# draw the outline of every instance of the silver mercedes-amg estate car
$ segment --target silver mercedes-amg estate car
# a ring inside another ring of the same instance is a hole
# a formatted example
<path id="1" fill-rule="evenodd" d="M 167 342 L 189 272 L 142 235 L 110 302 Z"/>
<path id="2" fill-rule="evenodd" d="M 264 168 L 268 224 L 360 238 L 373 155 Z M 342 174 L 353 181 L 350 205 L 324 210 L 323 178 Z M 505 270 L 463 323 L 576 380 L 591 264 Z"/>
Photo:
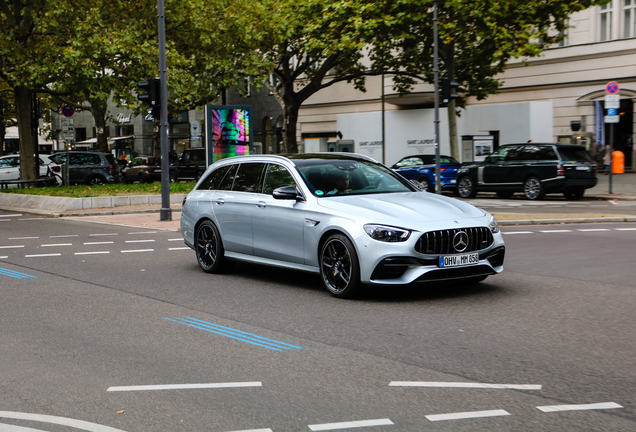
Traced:
<path id="1" fill-rule="evenodd" d="M 366 285 L 393 285 L 456 280 L 475 283 L 502 271 L 505 251 L 502 235 L 495 220 L 489 213 L 459 200 L 426 192 L 387 167 L 365 156 L 347 153 L 238 156 L 221 160 L 210 166 L 183 202 L 180 224 L 185 243 L 195 250 L 199 266 L 208 273 L 224 272 L 237 260 L 319 273 L 325 287 L 336 297 L 351 298 Z"/>

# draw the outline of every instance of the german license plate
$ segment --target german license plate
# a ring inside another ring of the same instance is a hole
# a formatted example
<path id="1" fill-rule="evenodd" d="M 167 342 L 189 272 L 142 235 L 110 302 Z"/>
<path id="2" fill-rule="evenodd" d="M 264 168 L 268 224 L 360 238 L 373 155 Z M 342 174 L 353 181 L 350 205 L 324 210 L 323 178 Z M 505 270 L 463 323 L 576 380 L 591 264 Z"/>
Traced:
<path id="1" fill-rule="evenodd" d="M 479 253 L 469 253 L 471 254 L 452 255 L 439 257 L 439 268 L 453 267 L 457 267 L 474 265 L 479 263 Z"/>

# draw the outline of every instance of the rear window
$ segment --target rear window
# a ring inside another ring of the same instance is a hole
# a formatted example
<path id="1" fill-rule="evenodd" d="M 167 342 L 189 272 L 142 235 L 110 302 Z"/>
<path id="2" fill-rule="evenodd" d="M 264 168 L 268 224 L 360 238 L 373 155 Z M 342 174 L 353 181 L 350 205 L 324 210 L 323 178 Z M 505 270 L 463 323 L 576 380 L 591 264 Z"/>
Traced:
<path id="1" fill-rule="evenodd" d="M 558 148 L 558 151 L 561 156 L 561 159 L 565 161 L 593 161 L 591 156 L 584 148 L 568 147 L 564 147 L 562 148 Z"/>

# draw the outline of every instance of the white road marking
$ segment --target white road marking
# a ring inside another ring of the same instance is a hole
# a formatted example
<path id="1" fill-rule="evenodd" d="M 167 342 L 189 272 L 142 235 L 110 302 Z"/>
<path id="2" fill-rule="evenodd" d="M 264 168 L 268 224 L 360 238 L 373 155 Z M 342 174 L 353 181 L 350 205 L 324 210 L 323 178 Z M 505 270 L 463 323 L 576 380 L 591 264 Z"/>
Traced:
<path id="1" fill-rule="evenodd" d="M 34 421 L 67 426 L 78 429 L 93 432 L 126 432 L 122 430 L 89 422 L 62 417 L 16 412 L 0 411 L 0 418 L 8 418 L 12 419 Z"/>
<path id="2" fill-rule="evenodd" d="M 47 247 L 64 246 L 72 246 L 72 243 L 66 243 L 62 244 L 44 244 L 40 245 L 43 247 Z"/>
<path id="3" fill-rule="evenodd" d="M 575 231 L 584 232 L 597 232 L 612 231 L 609 229 L 578 229 Z"/>
<path id="4" fill-rule="evenodd" d="M 273 432 L 272 429 L 268 428 L 263 428 L 265 429 L 255 429 L 236 431 L 230 431 L 233 432 Z"/>
<path id="5" fill-rule="evenodd" d="M 40 237 L 18 237 L 16 238 L 9 238 L 9 240 L 16 240 L 33 239 L 37 239 Z"/>
<path id="6" fill-rule="evenodd" d="M 183 238 L 170 238 L 172 239 L 168 239 L 168 241 L 183 241 Z"/>
<path id="7" fill-rule="evenodd" d="M 0 424 L 0 432 L 47 432 L 39 429 L 28 428 L 26 427 L 12 425 L 1 423 Z"/>
<path id="8" fill-rule="evenodd" d="M 177 250 L 190 250 L 190 248 L 188 247 L 177 247 L 173 248 L 169 248 L 168 250 L 170 251 Z"/>
<path id="9" fill-rule="evenodd" d="M 8 215 L 0 215 L 0 217 L 4 218 L 15 217 L 24 216 L 21 214 L 10 214 Z"/>
<path id="10" fill-rule="evenodd" d="M 531 234 L 534 232 L 530 231 L 522 231 L 510 232 L 506 232 L 502 231 L 502 234 L 508 235 L 513 234 Z"/>
<path id="11" fill-rule="evenodd" d="M 44 218 L 23 218 L 18 220 L 22 221 L 38 220 L 42 220 Z"/>
<path id="12" fill-rule="evenodd" d="M 572 232 L 572 230 L 542 230 L 538 232 L 545 233 L 559 233 Z"/>
<path id="13" fill-rule="evenodd" d="M 391 425 L 395 424 L 389 419 L 377 419 L 375 420 L 367 420 L 355 421 L 332 423 L 309 425 L 307 426 L 313 431 L 323 431 L 332 430 L 374 426 Z"/>
<path id="14" fill-rule="evenodd" d="M 151 242 L 155 242 L 155 240 L 153 239 L 146 239 L 144 240 L 129 240 L 124 242 L 127 243 L 138 243 Z"/>
<path id="15" fill-rule="evenodd" d="M 61 253 L 55 253 L 53 254 L 41 254 L 29 255 L 25 255 L 25 259 L 27 257 L 46 257 L 61 256 Z"/>
<path id="16" fill-rule="evenodd" d="M 135 235 L 152 234 L 157 233 L 157 231 L 148 231 L 144 232 L 137 232 L 127 233 L 130 235 Z"/>
<path id="17" fill-rule="evenodd" d="M 622 231 L 627 231 L 636 230 L 636 228 L 615 228 L 615 230 Z"/>
<path id="18" fill-rule="evenodd" d="M 95 251 L 93 252 L 77 252 L 73 254 L 76 255 L 85 255 L 102 254 L 108 254 L 111 252 L 107 251 Z"/>
<path id="19" fill-rule="evenodd" d="M 541 390 L 542 385 L 522 384 L 500 384 L 478 383 L 456 382 L 428 382 L 406 381 L 392 381 L 388 386 L 413 387 L 423 387 L 446 388 L 467 388 L 490 389 L 503 389 L 526 390 Z"/>
<path id="20" fill-rule="evenodd" d="M 139 250 L 122 250 L 121 253 L 128 253 L 145 252 L 154 252 L 154 249 L 141 249 Z"/>
<path id="21" fill-rule="evenodd" d="M 169 390 L 197 389 L 214 388 L 228 388 L 251 387 L 262 387 L 262 382 L 233 382 L 228 383 L 215 383 L 193 384 L 181 384 L 159 385 L 120 386 L 114 386 L 107 389 L 108 392 L 130 391 L 146 391 Z"/>
<path id="22" fill-rule="evenodd" d="M 26 246 L 22 245 L 14 245 L 12 246 L 0 246 L 0 249 L 19 248 L 23 248 Z"/>
<path id="23" fill-rule="evenodd" d="M 117 233 L 104 233 L 100 234 L 89 234 L 89 236 L 116 236 L 119 234 Z"/>
<path id="24" fill-rule="evenodd" d="M 0 222 L 9 222 L 11 221 L 7 219 L 4 219 L 0 220 Z"/>
<path id="25" fill-rule="evenodd" d="M 112 244 L 115 242 L 111 241 L 105 241 L 101 242 L 84 242 L 83 245 L 99 245 L 108 244 Z"/>
<path id="26" fill-rule="evenodd" d="M 6 259 L 9 257 L 7 256 L 0 256 L 0 259 Z"/>
<path id="27" fill-rule="evenodd" d="M 544 412 L 576 411 L 579 410 L 593 410 L 610 409 L 623 408 L 622 406 L 613 402 L 608 402 L 606 403 L 587 404 L 571 405 L 563 405 L 541 406 L 536 407 L 540 410 Z"/>
<path id="28" fill-rule="evenodd" d="M 74 237 L 78 237 L 78 235 L 57 235 L 55 236 L 50 236 L 50 238 L 59 238 Z"/>
<path id="29" fill-rule="evenodd" d="M 429 415 L 424 416 L 430 421 L 438 421 L 453 420 L 474 418 L 478 418 L 500 416 L 507 416 L 511 414 L 504 410 L 488 410 L 486 411 L 481 411 L 465 412 L 445 414 Z"/>

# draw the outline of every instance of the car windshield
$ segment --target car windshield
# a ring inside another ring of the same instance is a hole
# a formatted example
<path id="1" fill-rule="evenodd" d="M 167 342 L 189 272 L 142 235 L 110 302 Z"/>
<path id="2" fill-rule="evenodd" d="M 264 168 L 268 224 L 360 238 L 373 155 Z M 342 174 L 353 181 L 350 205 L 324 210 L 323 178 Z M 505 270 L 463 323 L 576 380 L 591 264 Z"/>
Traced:
<path id="1" fill-rule="evenodd" d="M 313 159 L 295 160 L 297 168 L 311 192 L 317 197 L 326 197 L 342 195 L 353 195 L 383 193 L 410 192 L 418 190 L 405 179 L 382 165 L 371 161 L 344 158 L 340 159 L 334 158 L 320 159 Z"/>

